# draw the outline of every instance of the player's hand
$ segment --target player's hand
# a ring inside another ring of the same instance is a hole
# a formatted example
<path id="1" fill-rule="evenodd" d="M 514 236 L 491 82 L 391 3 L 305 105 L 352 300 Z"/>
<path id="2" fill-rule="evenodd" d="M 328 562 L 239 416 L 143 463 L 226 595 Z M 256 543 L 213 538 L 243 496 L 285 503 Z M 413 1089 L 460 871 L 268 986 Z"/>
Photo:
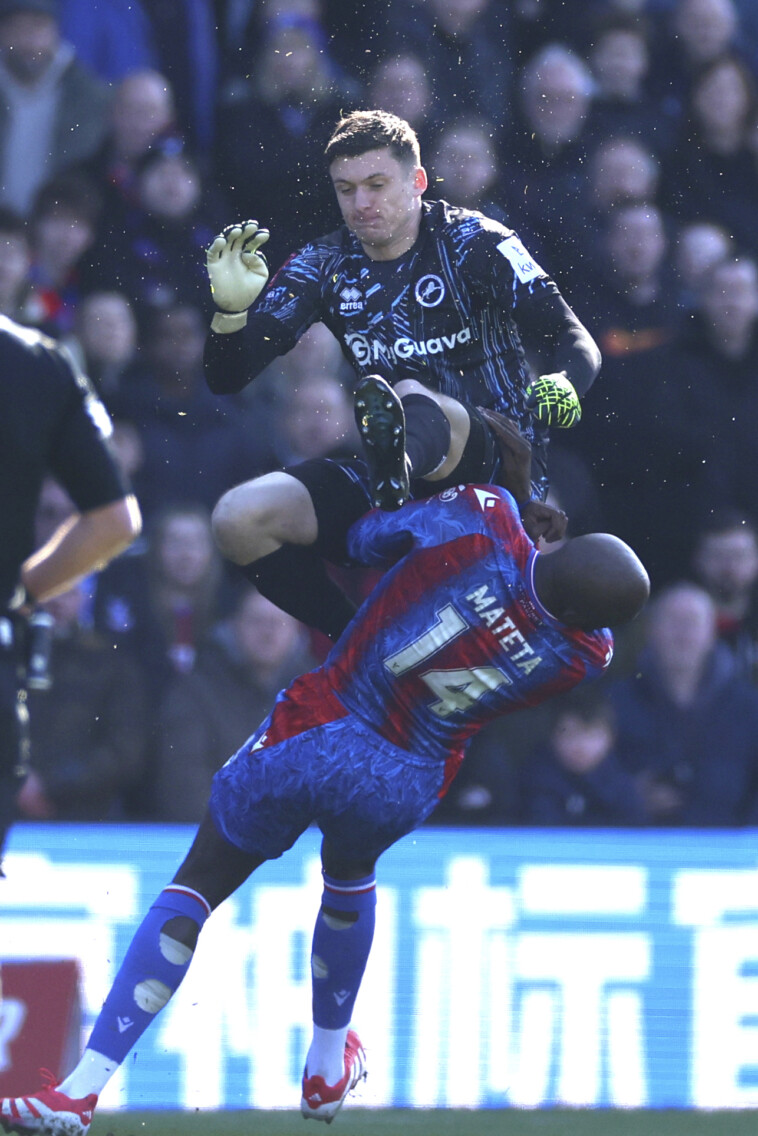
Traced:
<path id="1" fill-rule="evenodd" d="M 269 238 L 269 231 L 259 227 L 257 221 L 248 221 L 243 223 L 227 226 L 214 240 L 207 251 L 206 264 L 214 303 L 223 313 L 237 315 L 246 311 L 258 297 L 268 279 L 268 265 L 259 250 Z"/>
<path id="2" fill-rule="evenodd" d="M 573 427 L 580 421 L 582 412 L 579 398 L 571 382 L 564 374 L 560 372 L 541 376 L 532 382 L 526 390 L 526 405 L 541 425 L 563 428 Z"/>
<path id="3" fill-rule="evenodd" d="M 501 484 L 515 497 L 517 504 L 526 501 L 531 497 L 531 444 L 521 433 L 517 423 L 499 412 L 489 408 L 477 407 L 479 412 L 487 423 L 497 439 L 501 454 L 503 470 Z"/>
<path id="4" fill-rule="evenodd" d="M 567 515 L 561 510 L 537 500 L 530 500 L 520 507 L 522 526 L 535 545 L 541 539 L 548 543 L 553 543 L 564 538 L 567 529 L 568 521 Z"/>

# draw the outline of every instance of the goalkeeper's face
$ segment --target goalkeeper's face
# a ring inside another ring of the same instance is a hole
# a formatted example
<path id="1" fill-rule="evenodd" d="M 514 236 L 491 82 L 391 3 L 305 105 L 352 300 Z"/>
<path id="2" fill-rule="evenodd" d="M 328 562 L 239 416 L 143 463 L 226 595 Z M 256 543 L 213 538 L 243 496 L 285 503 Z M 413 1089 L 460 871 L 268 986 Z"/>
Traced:
<path id="1" fill-rule="evenodd" d="M 330 173 L 344 221 L 348 227 L 358 238 L 369 256 L 376 260 L 389 260 L 400 256 L 412 246 L 418 236 L 421 212 L 421 197 L 428 184 L 424 168 L 398 161 L 387 148 L 368 151 L 360 156 L 335 158 L 330 167 Z"/>

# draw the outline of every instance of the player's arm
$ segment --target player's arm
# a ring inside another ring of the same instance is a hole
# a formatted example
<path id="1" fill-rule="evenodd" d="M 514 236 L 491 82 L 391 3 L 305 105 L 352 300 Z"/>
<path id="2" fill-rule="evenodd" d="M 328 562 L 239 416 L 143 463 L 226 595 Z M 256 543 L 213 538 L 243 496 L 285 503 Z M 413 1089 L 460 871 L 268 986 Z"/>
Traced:
<path id="1" fill-rule="evenodd" d="M 66 590 L 82 577 L 100 569 L 132 543 L 141 530 L 141 518 L 136 498 L 130 494 L 107 505 L 68 518 L 45 544 L 23 563 L 21 571 L 21 582 L 28 595 L 35 601 L 43 601 Z"/>
<path id="2" fill-rule="evenodd" d="M 318 277 L 319 251 L 312 245 L 294 255 L 269 283 L 267 263 L 260 249 L 268 238 L 268 232 L 252 221 L 228 227 L 216 237 L 207 251 L 206 265 L 216 310 L 204 345 L 204 373 L 209 389 L 216 394 L 228 394 L 240 392 L 275 359 L 291 350 L 305 330 L 320 318 Z"/>
<path id="3" fill-rule="evenodd" d="M 516 232 L 489 223 L 471 242 L 464 255 L 465 270 L 474 284 L 487 289 L 495 302 L 512 312 L 523 342 L 549 363 L 527 393 L 527 402 L 540 424 L 567 427 L 575 425 L 581 417 L 581 399 L 599 372 L 601 360 L 599 349 L 590 335 L 561 296 L 555 284 L 523 245 Z"/>
<path id="4" fill-rule="evenodd" d="M 524 531 L 536 545 L 541 538 L 549 544 L 565 537 L 568 519 L 564 512 L 543 502 L 532 499 L 531 470 L 531 445 L 521 432 L 516 422 L 492 409 L 478 407 L 479 412 L 488 423 L 498 442 L 502 456 L 503 476 L 501 483 L 513 496 L 518 506 Z"/>
<path id="5" fill-rule="evenodd" d="M 71 496 L 77 510 L 53 535 L 48 542 L 25 561 L 21 570 L 21 584 L 35 601 L 43 600 L 68 589 L 81 577 L 101 568 L 134 540 L 141 530 L 141 516 L 138 504 L 110 448 L 111 422 L 106 410 L 85 376 L 77 373 L 68 355 L 54 346 L 47 355 L 51 383 L 64 399 L 65 409 L 50 456 L 50 471 Z"/>
<path id="6" fill-rule="evenodd" d="M 596 342 L 557 290 L 553 288 L 539 288 L 520 299 L 517 308 L 517 319 L 524 344 L 534 350 L 539 358 L 547 360 L 548 368 L 530 386 L 527 392 L 527 404 L 542 425 L 551 425 L 565 428 L 575 425 L 581 418 L 581 399 L 589 389 L 600 370 L 601 354 Z"/>

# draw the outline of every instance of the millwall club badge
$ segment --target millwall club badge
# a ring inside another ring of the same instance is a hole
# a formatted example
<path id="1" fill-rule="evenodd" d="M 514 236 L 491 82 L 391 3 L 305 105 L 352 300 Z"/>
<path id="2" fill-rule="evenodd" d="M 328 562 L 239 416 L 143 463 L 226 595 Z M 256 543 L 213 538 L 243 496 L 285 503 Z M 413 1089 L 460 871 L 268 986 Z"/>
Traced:
<path id="1" fill-rule="evenodd" d="M 426 308 L 432 308 L 438 306 L 444 298 L 445 294 L 445 287 L 442 280 L 438 275 L 430 274 L 422 277 L 416 282 L 414 295 L 417 301 L 420 305 Z"/>

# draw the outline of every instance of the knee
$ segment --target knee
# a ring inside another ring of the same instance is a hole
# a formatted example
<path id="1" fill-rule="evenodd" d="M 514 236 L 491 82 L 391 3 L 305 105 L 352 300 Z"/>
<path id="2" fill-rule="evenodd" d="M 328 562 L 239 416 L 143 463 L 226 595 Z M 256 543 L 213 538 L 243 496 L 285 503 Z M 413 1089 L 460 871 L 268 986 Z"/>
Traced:
<path id="1" fill-rule="evenodd" d="M 398 397 L 401 399 L 411 394 L 420 394 L 430 398 L 433 401 L 437 401 L 435 393 L 418 381 L 411 379 L 404 379 L 394 384 L 393 388 Z"/>
<path id="2" fill-rule="evenodd" d="M 257 528 L 261 520 L 255 504 L 255 494 L 250 492 L 246 486 L 238 486 L 228 491 L 220 498 L 213 511 L 211 521 L 213 535 L 217 546 L 223 557 L 243 566 L 250 561 L 249 544 L 251 531 Z"/>

